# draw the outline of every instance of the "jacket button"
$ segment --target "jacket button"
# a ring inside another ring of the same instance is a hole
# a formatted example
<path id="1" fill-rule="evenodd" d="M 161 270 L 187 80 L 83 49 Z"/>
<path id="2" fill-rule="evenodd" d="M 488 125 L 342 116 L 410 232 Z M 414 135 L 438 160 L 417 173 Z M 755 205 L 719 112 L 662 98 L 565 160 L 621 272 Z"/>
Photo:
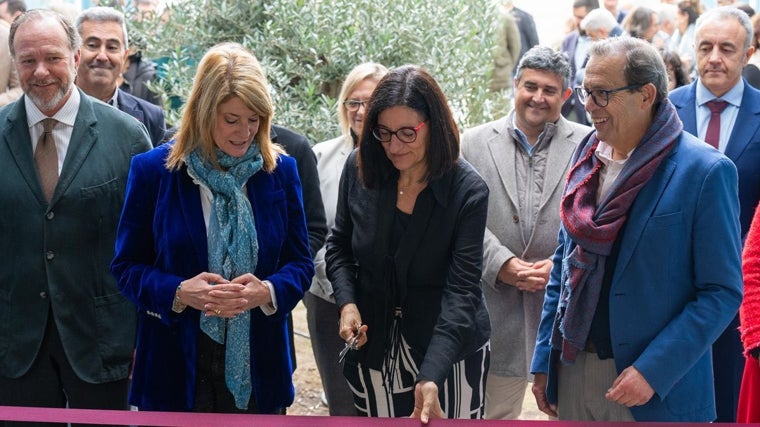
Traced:
<path id="1" fill-rule="evenodd" d="M 48 220 L 52 220 L 54 217 L 55 216 L 53 212 L 51 211 L 46 214 L 46 219 Z"/>
<path id="2" fill-rule="evenodd" d="M 55 255 L 54 255 L 53 251 L 47 251 L 46 254 L 46 258 L 47 260 L 51 260 L 54 259 Z"/>
<path id="3" fill-rule="evenodd" d="M 519 216 L 514 214 L 512 218 L 514 223 L 518 223 L 519 221 Z"/>
<path id="4" fill-rule="evenodd" d="M 39 295 L 41 299 L 46 299 L 47 297 L 47 293 L 45 291 L 41 291 Z"/>

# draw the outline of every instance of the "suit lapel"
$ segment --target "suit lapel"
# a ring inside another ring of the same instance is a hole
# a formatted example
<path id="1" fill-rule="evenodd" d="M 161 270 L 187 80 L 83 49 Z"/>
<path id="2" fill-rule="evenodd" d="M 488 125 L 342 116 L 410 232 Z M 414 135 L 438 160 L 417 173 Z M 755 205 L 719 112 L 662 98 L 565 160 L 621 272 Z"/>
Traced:
<path id="1" fill-rule="evenodd" d="M 636 200 L 628 213 L 627 222 L 625 226 L 623 238 L 615 268 L 615 276 L 619 277 L 625 274 L 625 270 L 637 246 L 646 225 L 663 194 L 669 181 L 675 170 L 677 165 L 671 159 L 678 147 L 677 145 L 668 157 L 662 163 L 650 180 L 644 187 L 636 198 Z"/>
<path id="2" fill-rule="evenodd" d="M 203 216 L 203 212 L 199 186 L 194 183 L 188 173 L 186 166 L 182 166 L 177 173 L 176 190 L 183 215 L 183 219 L 187 230 L 190 235 L 196 253 L 198 257 L 197 261 L 199 266 L 202 266 L 204 270 L 208 270 L 208 246 L 205 222 Z"/>
<path id="3" fill-rule="evenodd" d="M 64 160 L 59 180 L 51 201 L 52 206 L 57 200 L 68 188 L 71 184 L 74 178 L 82 167 L 88 155 L 96 142 L 98 137 L 98 133 L 95 126 L 97 122 L 92 106 L 92 102 L 87 95 L 80 91 L 80 103 L 69 144 L 66 156 Z"/>
<path id="4" fill-rule="evenodd" d="M 507 118 L 500 120 L 494 124 L 493 131 L 488 134 L 487 146 L 490 152 L 491 161 L 493 161 L 498 174 L 510 200 L 514 206 L 518 206 L 517 199 L 516 174 L 514 166 L 515 150 L 515 143 L 507 130 L 507 120 L 513 116 L 508 114 Z"/>
<path id="5" fill-rule="evenodd" d="M 41 186 L 34 161 L 31 141 L 24 104 L 24 97 L 22 97 L 11 107 L 7 107 L 13 109 L 4 125 L 3 136 L 4 142 L 7 146 L 21 174 L 34 195 L 41 204 L 47 204 Z"/>
<path id="6" fill-rule="evenodd" d="M 753 137 L 756 133 L 760 124 L 759 118 L 760 112 L 760 92 L 756 91 L 745 81 L 745 87 L 741 105 L 738 112 L 729 141 L 725 151 L 725 155 L 735 162 L 736 162 L 748 145 L 755 140 Z"/>
<path id="7" fill-rule="evenodd" d="M 683 93 L 683 96 L 671 98 L 671 100 L 676 108 L 679 116 L 683 124 L 683 129 L 695 136 L 698 134 L 696 118 L 696 88 L 697 82 L 695 81 L 687 87 Z"/>
<path id="8" fill-rule="evenodd" d="M 137 108 L 136 102 L 131 98 L 125 95 L 125 93 L 119 89 L 117 89 L 118 93 L 118 105 L 120 110 L 128 114 L 136 119 L 142 123 L 145 123 L 143 111 Z"/>

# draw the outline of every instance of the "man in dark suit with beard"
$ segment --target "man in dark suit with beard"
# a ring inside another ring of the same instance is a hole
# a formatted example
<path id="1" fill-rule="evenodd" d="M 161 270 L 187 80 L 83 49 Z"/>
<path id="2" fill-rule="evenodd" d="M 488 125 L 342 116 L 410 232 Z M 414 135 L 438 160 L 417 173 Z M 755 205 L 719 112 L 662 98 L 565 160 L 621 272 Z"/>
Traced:
<path id="1" fill-rule="evenodd" d="M 36 9 L 19 16 L 11 27 L 9 44 L 24 95 L 19 100 L 0 110 L 0 179 L 4 190 L 0 195 L 0 291 L 0 406 L 20 406 L 110 409 L 127 409 L 128 382 L 135 339 L 136 309 L 119 291 L 109 270 L 131 157 L 150 148 L 150 141 L 143 125 L 122 112 L 92 99 L 73 85 L 80 56 L 80 38 L 73 26 L 63 17 L 47 9 Z"/>

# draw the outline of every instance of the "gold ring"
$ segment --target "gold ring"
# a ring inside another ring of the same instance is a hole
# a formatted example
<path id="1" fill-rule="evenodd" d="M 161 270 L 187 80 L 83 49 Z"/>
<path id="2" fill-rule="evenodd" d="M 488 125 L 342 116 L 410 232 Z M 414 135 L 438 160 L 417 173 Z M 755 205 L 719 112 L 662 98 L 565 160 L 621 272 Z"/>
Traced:
<path id="1" fill-rule="evenodd" d="M 220 309 L 216 309 L 215 311 L 216 315 L 220 315 L 221 314 L 221 310 Z"/>

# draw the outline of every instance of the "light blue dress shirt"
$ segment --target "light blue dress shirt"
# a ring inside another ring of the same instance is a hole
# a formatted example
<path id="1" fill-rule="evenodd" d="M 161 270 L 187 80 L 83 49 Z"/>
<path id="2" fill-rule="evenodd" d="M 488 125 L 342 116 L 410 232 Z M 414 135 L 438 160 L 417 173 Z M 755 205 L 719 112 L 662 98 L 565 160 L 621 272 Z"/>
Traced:
<path id="1" fill-rule="evenodd" d="M 714 99 L 719 99 L 728 102 L 728 104 L 721 114 L 721 122 L 719 144 L 719 151 L 724 153 L 736 120 L 743 95 L 744 87 L 744 82 L 741 78 L 738 83 L 724 95 L 717 98 L 699 81 L 696 88 L 697 120 L 698 138 L 704 141 L 706 135 L 711 113 L 706 103 Z"/>

